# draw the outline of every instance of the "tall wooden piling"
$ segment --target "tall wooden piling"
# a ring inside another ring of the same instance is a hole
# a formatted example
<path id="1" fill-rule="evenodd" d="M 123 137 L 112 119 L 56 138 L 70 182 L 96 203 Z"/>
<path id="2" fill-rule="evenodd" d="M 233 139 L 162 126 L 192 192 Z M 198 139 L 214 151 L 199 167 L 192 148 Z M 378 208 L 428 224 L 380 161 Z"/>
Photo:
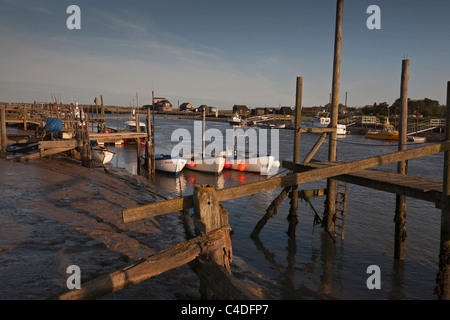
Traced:
<path id="1" fill-rule="evenodd" d="M 301 119 L 302 97 L 302 89 L 303 77 L 297 77 L 296 92 L 295 119 L 295 132 L 294 143 L 293 164 L 300 164 L 300 139 Z M 298 223 L 298 185 L 292 186 L 291 193 L 290 210 L 287 219 L 289 223 L 288 232 L 288 236 L 295 236 L 296 232 L 296 227 Z"/>
<path id="2" fill-rule="evenodd" d="M 330 127 L 336 129 L 329 134 L 329 153 L 328 160 L 334 163 L 337 159 L 337 133 L 338 111 L 339 99 L 340 77 L 341 52 L 342 42 L 343 18 L 343 12 L 344 0 L 337 0 L 336 18 L 335 37 L 333 72 L 332 88 L 331 119 Z M 325 228 L 329 231 L 333 231 L 333 223 L 332 219 L 335 211 L 335 180 L 331 179 L 327 179 L 327 193 L 326 208 L 324 218 Z"/>
<path id="3" fill-rule="evenodd" d="M 444 166 L 443 191 L 440 238 L 439 269 L 436 279 L 436 285 L 435 292 L 440 300 L 450 300 L 450 151 L 444 151 Z M 446 123 L 445 140 L 450 142 L 450 80 L 447 84 L 446 118 Z"/>
<path id="4" fill-rule="evenodd" d="M 136 142 L 137 158 L 137 174 L 140 175 L 141 171 L 141 164 L 140 160 L 141 156 L 141 138 L 135 138 Z M 139 133 L 140 133 L 140 124 L 139 113 L 137 110 L 135 114 L 136 132 Z"/>
<path id="5" fill-rule="evenodd" d="M 0 158 L 2 158 L 6 157 L 7 138 L 6 125 L 6 106 L 0 106 L 0 143 L 1 147 L 0 152 Z"/>
<path id="6" fill-rule="evenodd" d="M 396 205 L 394 221 L 395 221 L 394 259 L 400 260 L 404 260 L 406 240 L 406 197 L 403 195 L 396 195 Z M 401 97 L 401 120 L 399 134 L 398 150 L 403 151 L 407 150 L 407 129 L 408 107 L 408 96 L 409 74 L 409 60 L 402 60 L 401 89 L 400 95 Z M 398 163 L 397 172 L 401 174 L 407 174 L 407 164 L 405 160 Z"/>
<path id="7" fill-rule="evenodd" d="M 147 107 L 147 138 L 145 147 L 146 153 L 145 162 L 146 160 L 146 166 L 148 174 L 148 179 L 153 180 L 155 176 L 155 159 L 154 154 L 153 135 L 153 131 L 151 119 L 151 112 L 150 107 Z"/>

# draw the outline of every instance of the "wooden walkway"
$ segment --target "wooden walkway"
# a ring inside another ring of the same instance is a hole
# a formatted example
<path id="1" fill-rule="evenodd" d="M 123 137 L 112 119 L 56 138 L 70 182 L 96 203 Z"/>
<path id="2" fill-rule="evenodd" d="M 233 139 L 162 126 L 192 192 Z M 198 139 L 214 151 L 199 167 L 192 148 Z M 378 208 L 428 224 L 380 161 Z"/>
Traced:
<path id="1" fill-rule="evenodd" d="M 441 203 L 443 188 L 443 181 L 427 178 L 401 174 L 393 172 L 384 171 L 376 169 L 367 169 L 360 171 L 341 175 L 333 177 L 333 179 L 382 191 L 388 192 L 435 203 L 436 208 L 441 208 Z M 327 162 L 314 162 L 300 166 L 299 171 L 301 172 L 338 165 Z M 289 161 L 282 164 L 289 168 Z"/>

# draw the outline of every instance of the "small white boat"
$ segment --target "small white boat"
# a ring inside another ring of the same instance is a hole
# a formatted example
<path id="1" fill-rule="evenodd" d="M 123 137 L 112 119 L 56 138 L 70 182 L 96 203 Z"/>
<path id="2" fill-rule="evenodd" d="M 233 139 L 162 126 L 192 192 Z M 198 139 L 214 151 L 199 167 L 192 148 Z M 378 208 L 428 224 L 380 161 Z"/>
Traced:
<path id="1" fill-rule="evenodd" d="M 318 112 L 311 120 L 307 120 L 303 122 L 305 126 L 305 128 L 326 128 L 330 124 L 331 120 L 328 112 Z"/>
<path id="2" fill-rule="evenodd" d="M 242 120 L 238 114 L 237 113 L 227 121 L 232 125 L 240 125 Z"/>
<path id="3" fill-rule="evenodd" d="M 345 135 L 347 134 L 346 125 L 342 124 L 338 124 L 337 127 L 337 134 L 340 135 Z"/>
<path id="4" fill-rule="evenodd" d="M 274 156 L 269 155 L 265 156 L 251 155 L 247 155 L 247 156 L 240 158 L 237 156 L 233 159 L 226 159 L 225 168 L 229 168 L 233 170 L 244 172 L 250 172 L 259 173 L 262 175 L 271 175 L 276 174 L 280 165 L 280 161 L 276 160 Z"/>
<path id="5" fill-rule="evenodd" d="M 91 155 L 93 160 L 98 163 L 105 164 L 109 163 L 112 159 L 115 153 L 103 147 L 99 146 L 91 146 Z"/>
<path id="6" fill-rule="evenodd" d="M 136 121 L 134 120 L 129 120 L 125 122 L 125 127 L 124 132 L 137 132 L 136 123 Z M 146 124 L 140 121 L 139 124 L 140 132 L 142 133 L 147 132 L 146 129 Z M 135 138 L 132 138 L 128 139 L 124 139 L 124 143 L 130 144 L 134 144 L 136 143 L 136 139 Z M 140 142 L 143 143 L 145 143 L 145 139 L 144 138 L 140 138 Z"/>
<path id="7" fill-rule="evenodd" d="M 172 157 L 171 155 L 165 154 L 156 154 L 155 157 L 155 169 L 156 171 L 165 173 L 169 174 L 178 175 L 182 170 L 185 167 L 187 160 L 183 158 L 177 157 Z"/>
<path id="8" fill-rule="evenodd" d="M 222 172 L 224 168 L 225 162 L 225 158 L 222 156 L 219 156 L 215 157 L 205 157 L 201 158 L 193 157 L 191 159 L 187 160 L 186 167 L 186 168 L 191 170 L 204 172 L 211 173 L 216 173 L 218 174 Z"/>

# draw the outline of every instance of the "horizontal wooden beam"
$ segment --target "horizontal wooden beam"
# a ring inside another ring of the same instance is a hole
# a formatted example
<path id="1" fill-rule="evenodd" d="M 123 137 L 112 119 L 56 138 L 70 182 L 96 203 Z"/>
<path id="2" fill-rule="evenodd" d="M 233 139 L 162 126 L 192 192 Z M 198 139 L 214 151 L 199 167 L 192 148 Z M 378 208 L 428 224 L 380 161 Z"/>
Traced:
<path id="1" fill-rule="evenodd" d="M 206 247 L 211 250 L 225 246 L 224 236 L 229 231 L 229 227 L 224 227 L 206 235 L 200 236 L 179 244 L 148 257 L 140 260 L 119 270 L 82 284 L 80 289 L 68 291 L 50 298 L 53 300 L 90 300 L 98 298 L 113 292 L 118 291 L 139 283 L 164 272 L 190 262 L 197 258 Z"/>
<path id="2" fill-rule="evenodd" d="M 43 157 L 45 157 L 64 152 L 74 149 L 75 148 L 72 147 L 68 148 L 56 148 L 48 149 L 42 152 L 33 153 L 28 155 L 22 156 L 18 158 L 14 159 L 21 162 L 25 162 L 34 160 Z"/>
<path id="3" fill-rule="evenodd" d="M 305 133 L 328 133 L 337 131 L 337 128 L 300 128 L 300 132 Z"/>
<path id="4" fill-rule="evenodd" d="M 39 144 L 39 148 L 42 149 L 61 148 L 73 148 L 77 147 L 77 141 L 73 139 L 69 139 L 71 140 L 66 140 L 46 141 L 40 141 Z"/>
<path id="5" fill-rule="evenodd" d="M 450 150 L 450 141 L 438 143 L 416 148 L 373 157 L 313 170 L 310 171 L 291 174 L 281 177 L 268 179 L 263 181 L 217 190 L 216 194 L 218 201 L 223 201 L 255 194 L 271 190 L 283 188 L 299 184 L 333 177 L 370 168 L 421 157 Z M 146 205 L 144 210 L 137 208 L 123 210 L 123 215 L 124 221 L 134 221 L 133 217 L 143 218 L 163 214 L 170 212 L 182 210 L 192 206 L 192 196 L 188 196 L 182 198 Z M 134 212 L 139 212 L 139 215 L 135 215 Z"/>

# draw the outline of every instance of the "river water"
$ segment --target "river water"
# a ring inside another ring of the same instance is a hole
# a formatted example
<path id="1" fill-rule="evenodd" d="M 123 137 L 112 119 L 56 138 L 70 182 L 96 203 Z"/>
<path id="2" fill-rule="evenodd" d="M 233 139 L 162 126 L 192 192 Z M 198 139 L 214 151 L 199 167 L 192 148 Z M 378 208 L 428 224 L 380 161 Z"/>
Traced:
<path id="1" fill-rule="evenodd" d="M 258 242 L 251 239 L 250 234 L 258 221 L 262 218 L 271 202 L 282 190 L 275 190 L 223 202 L 228 213 L 232 230 L 233 253 L 277 285 L 281 299 L 437 299 L 433 292 L 438 265 L 440 222 L 440 210 L 435 208 L 433 203 L 407 198 L 407 240 L 405 261 L 394 261 L 394 233 L 395 195 L 384 192 L 349 184 L 345 233 L 345 240 L 337 239 L 336 243 L 318 226 L 314 226 L 314 209 L 322 216 L 324 208 L 325 196 L 312 198 L 313 209 L 308 203 L 299 200 L 299 220 L 295 239 L 290 238 L 287 234 L 288 225 L 289 199 L 285 198 L 276 215 L 270 219 L 260 233 Z M 191 195 L 195 184 L 209 184 L 221 188 L 258 181 L 269 178 L 258 174 L 226 170 L 219 176 L 184 170 L 179 177 L 157 173 L 155 183 L 161 192 L 175 196 Z M 346 162 L 397 151 L 397 143 L 369 140 L 360 135 L 338 136 L 337 160 Z M 165 119 L 161 116 L 155 116 L 155 153 L 169 153 L 178 142 L 171 142 L 171 136 L 175 129 L 183 128 L 194 134 L 194 121 L 183 119 Z M 442 180 L 443 164 L 443 153 L 408 161 L 408 174 Z M 116 153 L 110 164 L 137 173 L 136 147 L 131 145 L 107 146 Z M 290 130 L 278 130 L 280 160 L 292 160 L 294 132 Z M 317 134 L 301 133 L 300 160 L 304 159 L 319 137 Z M 380 268 L 380 289 L 368 289 L 367 282 L 372 273 L 367 270 L 373 264 Z M 326 188 L 326 179 L 299 185 L 299 190 Z M 232 128 L 228 123 L 216 122 L 206 122 L 207 129 L 217 129 L 225 135 L 226 130 Z M 328 143 L 326 140 L 315 155 L 314 160 L 327 160 Z M 112 114 L 107 121 L 108 125 L 123 127 L 124 119 L 116 120 Z M 380 167 L 385 170 L 396 171 L 396 164 Z M 423 144 L 410 144 L 408 148 L 423 146 Z M 287 173 L 286 169 L 280 168 L 279 174 Z"/>

